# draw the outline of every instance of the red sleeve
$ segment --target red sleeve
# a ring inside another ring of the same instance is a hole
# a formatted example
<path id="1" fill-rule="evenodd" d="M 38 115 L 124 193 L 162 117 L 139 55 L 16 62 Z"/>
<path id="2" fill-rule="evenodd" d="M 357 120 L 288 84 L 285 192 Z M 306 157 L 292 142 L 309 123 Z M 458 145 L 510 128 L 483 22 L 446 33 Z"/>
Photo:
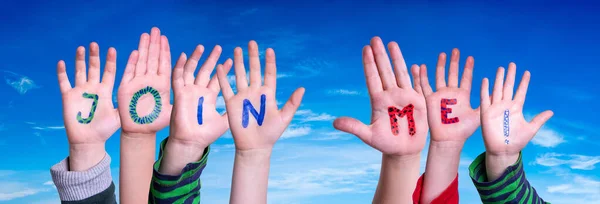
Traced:
<path id="1" fill-rule="evenodd" d="M 450 185 L 436 198 L 430 203 L 432 204 L 458 204 L 459 200 L 458 187 L 458 173 L 457 175 Z M 424 176 L 422 174 L 421 177 L 418 179 L 416 187 L 413 193 L 413 204 L 419 204 L 421 199 L 421 192 L 422 192 Z"/>

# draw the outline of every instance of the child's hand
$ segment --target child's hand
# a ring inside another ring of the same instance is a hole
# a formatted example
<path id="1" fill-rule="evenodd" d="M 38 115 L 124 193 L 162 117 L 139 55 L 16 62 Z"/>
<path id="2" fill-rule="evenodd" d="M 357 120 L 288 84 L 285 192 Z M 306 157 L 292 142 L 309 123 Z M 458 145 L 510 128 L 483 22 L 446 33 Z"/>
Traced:
<path id="1" fill-rule="evenodd" d="M 367 85 L 371 99 L 372 108 L 371 125 L 367 125 L 353 118 L 339 118 L 334 121 L 335 128 L 355 135 L 369 145 L 387 155 L 412 155 L 419 154 L 424 146 L 428 130 L 425 99 L 421 91 L 419 79 L 419 67 L 415 65 L 411 68 L 414 81 L 414 89 L 399 47 L 395 42 L 391 42 L 388 46 L 395 69 L 394 73 L 384 46 L 380 38 L 376 37 L 372 39 L 370 46 L 365 46 L 363 50 L 363 63 Z"/>
<path id="2" fill-rule="evenodd" d="M 161 36 L 159 28 L 153 28 L 150 36 L 146 33 L 142 34 L 139 45 L 138 51 L 133 51 L 128 61 L 118 92 L 118 109 L 121 117 L 122 131 L 130 136 L 141 134 L 152 134 L 162 129 L 168 125 L 171 112 L 170 97 L 170 87 L 169 82 L 171 71 L 170 49 L 166 36 Z"/>
<path id="3" fill-rule="evenodd" d="M 59 61 L 57 67 L 58 79 L 63 101 L 63 116 L 71 151 L 70 152 L 70 162 L 71 170 L 76 171 L 88 169 L 97 163 L 103 158 L 105 153 L 104 146 L 106 140 L 120 127 L 119 114 L 115 109 L 112 102 L 112 94 L 115 76 L 116 66 L 116 50 L 113 48 L 109 48 L 102 82 L 100 82 L 100 64 L 99 47 L 97 43 L 93 42 L 90 44 L 89 67 L 87 79 L 86 78 L 85 48 L 81 46 L 77 48 L 75 66 L 76 71 L 75 82 L 75 87 L 72 88 L 66 73 L 66 67 L 64 61 Z"/>
<path id="4" fill-rule="evenodd" d="M 446 54 L 442 52 L 439 56 L 436 71 L 436 91 L 433 92 L 428 80 L 427 71 L 425 65 L 421 65 L 420 73 L 423 90 L 427 102 L 428 122 L 431 132 L 431 138 L 432 142 L 456 142 L 457 148 L 461 149 L 465 140 L 473 134 L 480 124 L 479 109 L 472 109 L 470 102 L 470 97 L 472 77 L 474 61 L 472 57 L 468 57 L 464 69 L 460 89 L 458 79 L 460 51 L 457 49 L 452 50 L 448 80 L 448 84 L 446 84 L 445 77 L 445 73 Z"/>
<path id="5" fill-rule="evenodd" d="M 249 51 L 250 77 L 250 85 L 248 86 L 241 47 L 236 48 L 234 52 L 234 61 L 237 89 L 238 94 L 234 94 L 229 84 L 226 73 L 226 67 L 219 65 L 217 69 L 219 83 L 224 97 L 229 123 L 237 150 L 246 150 L 271 149 L 274 144 L 283 133 L 291 121 L 295 113 L 301 102 L 304 92 L 304 88 L 300 88 L 295 91 L 281 110 L 278 110 L 275 93 L 276 93 L 276 68 L 275 55 L 274 51 L 270 48 L 266 50 L 266 61 L 265 68 L 264 85 L 262 85 L 261 74 L 261 67 L 259 57 L 258 46 L 255 41 L 250 41 L 248 47 Z"/>
<path id="6" fill-rule="evenodd" d="M 493 90 L 493 94 L 490 98 L 488 89 L 489 83 L 487 78 L 483 79 L 481 91 L 481 117 L 483 138 L 486 146 L 486 165 L 488 165 L 488 176 L 490 180 L 499 177 L 506 167 L 513 164 L 518 158 L 519 153 L 533 137 L 546 121 L 553 115 L 552 111 L 545 111 L 535 116 L 531 122 L 528 122 L 524 119 L 522 111 L 530 78 L 530 73 L 526 70 L 523 76 L 513 100 L 513 91 L 515 79 L 516 65 L 510 62 L 506 79 L 506 83 L 503 84 L 504 78 L 504 68 L 499 68 L 497 72 L 496 79 Z"/>

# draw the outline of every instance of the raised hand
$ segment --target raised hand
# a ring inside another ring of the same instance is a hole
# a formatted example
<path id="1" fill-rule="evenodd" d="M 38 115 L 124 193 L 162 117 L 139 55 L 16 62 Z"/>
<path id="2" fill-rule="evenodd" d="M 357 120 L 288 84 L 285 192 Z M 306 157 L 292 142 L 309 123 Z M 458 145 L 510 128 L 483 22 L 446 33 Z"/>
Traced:
<path id="1" fill-rule="evenodd" d="M 259 57 L 258 46 L 255 41 L 250 41 L 248 47 L 249 51 L 250 77 L 250 85 L 248 85 L 243 60 L 242 49 L 238 47 L 234 50 L 234 61 L 237 89 L 238 93 L 234 95 L 227 78 L 225 68 L 220 65 L 217 69 L 219 82 L 222 90 L 226 106 L 226 110 L 229 116 L 229 123 L 237 150 L 266 149 L 270 149 L 282 134 L 289 124 L 301 102 L 304 92 L 304 88 L 300 88 L 295 91 L 281 110 L 278 110 L 276 102 L 276 68 L 275 55 L 274 51 L 270 48 L 266 50 L 266 61 L 265 68 L 264 85 L 262 85 L 261 74 L 261 67 Z"/>
<path id="2" fill-rule="evenodd" d="M 334 127 L 339 130 L 353 134 L 369 145 L 385 154 L 392 155 L 410 155 L 419 154 L 424 146 L 428 129 L 427 123 L 426 104 L 419 84 L 419 69 L 416 65 L 412 67 L 412 72 L 415 82 L 413 87 L 406 65 L 397 43 L 391 41 L 388 45 L 394 67 L 395 75 L 392 71 L 392 67 L 384 46 L 380 38 L 376 37 L 371 40 L 371 45 L 363 47 L 363 63 L 365 75 L 370 96 L 372 109 L 371 124 L 367 125 L 355 119 L 344 117 L 334 120 Z"/>
<path id="3" fill-rule="evenodd" d="M 420 72 L 422 89 L 427 101 L 428 123 L 431 130 L 431 140 L 436 142 L 449 141 L 463 142 L 474 133 L 480 124 L 479 117 L 479 109 L 472 109 L 470 102 L 470 95 L 474 62 L 473 57 L 469 56 L 465 65 L 460 86 L 458 82 L 460 53 L 458 49 L 454 49 L 451 56 L 448 80 L 446 85 L 445 74 L 446 53 L 441 53 L 438 58 L 436 74 L 436 91 L 433 92 L 428 80 L 426 66 L 422 64 Z"/>
<path id="4" fill-rule="evenodd" d="M 420 153 L 424 146 L 428 129 L 427 122 L 426 103 L 419 84 L 419 67 L 413 64 L 412 71 L 415 82 L 413 87 L 406 65 L 397 43 L 391 41 L 388 45 L 394 67 L 394 73 L 383 43 L 379 37 L 374 37 L 371 41 L 371 45 L 363 47 L 363 63 L 366 81 L 370 96 L 372 109 L 371 124 L 367 125 L 355 119 L 344 117 L 334 120 L 334 127 L 339 130 L 353 134 L 372 147 L 382 152 L 382 164 L 380 177 L 373 203 L 412 203 L 412 196 L 419 174 Z"/>
<path id="5" fill-rule="evenodd" d="M 470 95 L 474 62 L 473 57 L 469 56 L 465 65 L 460 86 L 458 78 L 459 72 L 459 63 L 460 53 L 458 49 L 453 49 L 451 57 L 448 78 L 448 83 L 446 83 L 445 76 L 446 53 L 441 53 L 438 57 L 436 72 L 436 92 L 433 92 L 427 76 L 427 70 L 425 65 L 421 65 L 420 74 L 421 79 L 420 81 L 427 103 L 428 123 L 431 130 L 431 139 L 429 147 L 426 169 L 424 175 L 424 181 L 423 188 L 420 199 L 420 203 L 430 203 L 437 197 L 453 182 L 457 179 L 458 168 L 460 161 L 460 154 L 466 140 L 473 134 L 480 124 L 479 109 L 472 109 L 470 102 Z"/>
<path id="6" fill-rule="evenodd" d="M 166 36 L 161 36 L 159 28 L 153 28 L 150 35 L 146 33 L 142 34 L 140 41 L 138 50 L 132 52 L 127 64 L 118 92 L 118 101 L 119 111 L 121 118 L 122 129 L 124 133 L 141 134 L 153 134 L 167 126 L 169 123 L 169 117 L 171 113 L 170 96 L 170 86 L 169 82 L 171 71 L 171 61 L 169 44 Z"/>
<path id="7" fill-rule="evenodd" d="M 156 132 L 166 127 L 169 123 L 171 113 L 170 96 L 170 85 L 171 63 L 170 50 L 167 38 L 161 35 L 159 28 L 152 28 L 150 36 L 145 32 L 141 37 L 138 50 L 132 52 L 123 75 L 118 92 L 118 106 L 122 127 L 120 148 L 121 152 L 120 165 L 120 203 L 147 203 L 154 163 L 156 140 Z"/>
<path id="8" fill-rule="evenodd" d="M 504 80 L 505 70 L 501 66 L 497 72 L 492 95 L 489 95 L 489 82 L 487 78 L 483 79 L 481 90 L 481 117 L 483 137 L 486 149 L 486 164 L 488 167 L 488 175 L 489 181 L 499 177 L 507 166 L 511 165 L 517 161 L 520 152 L 533 137 L 536 133 L 553 114 L 550 110 L 545 111 L 535 116 L 531 122 L 527 122 L 524 118 L 522 111 L 530 79 L 530 73 L 526 70 L 513 99 L 513 92 L 515 80 L 516 66 L 514 63 L 509 63 L 508 72 L 505 83 Z"/>
<path id="9" fill-rule="evenodd" d="M 266 57 L 264 86 L 261 79 L 261 67 L 259 57 L 258 44 L 254 41 L 249 41 L 248 52 L 250 68 L 250 86 L 246 79 L 242 49 L 238 47 L 234 49 L 234 61 L 237 89 L 238 93 L 234 95 L 226 74 L 227 66 L 218 65 L 217 72 L 219 82 L 225 102 L 229 125 L 235 142 L 236 150 L 231 190 L 230 203 L 267 203 L 267 191 L 271 152 L 274 145 L 286 129 L 300 104 L 304 93 L 304 88 L 300 88 L 295 91 L 282 109 L 278 110 L 276 102 L 276 69 L 275 54 L 272 48 L 266 49 Z"/>
<path id="10" fill-rule="evenodd" d="M 174 93 L 174 103 L 171 117 L 170 134 L 165 150 L 164 158 L 159 171 L 162 173 L 172 175 L 179 175 L 186 164 L 196 162 L 202 157 L 205 148 L 213 142 L 229 128 L 227 114 L 221 115 L 216 109 L 216 105 L 217 97 L 220 91 L 217 77 L 215 74 L 211 80 L 210 75 L 213 71 L 218 60 L 222 50 L 220 46 L 216 46 L 202 66 L 196 77 L 193 75 L 204 50 L 203 45 L 198 45 L 192 54 L 190 58 L 186 60 L 186 55 L 182 53 L 175 66 L 173 73 L 172 85 Z M 225 63 L 224 67 L 226 74 L 232 66 L 232 60 L 228 59 Z"/>
<path id="11" fill-rule="evenodd" d="M 105 151 L 104 146 L 105 142 L 120 126 L 119 115 L 112 102 L 112 96 L 116 67 L 116 50 L 111 47 L 108 51 L 102 82 L 100 80 L 100 64 L 99 47 L 97 43 L 93 42 L 90 44 L 89 65 L 88 75 L 86 80 L 86 72 L 85 49 L 83 46 L 77 48 L 75 64 L 76 73 L 75 78 L 75 87 L 72 88 L 67 76 L 65 62 L 59 61 L 57 67 L 58 80 L 63 102 L 63 112 L 64 122 L 70 147 L 70 170 L 75 171 L 82 171 L 92 167 L 105 156 Z M 84 150 L 87 153 L 77 154 Z"/>

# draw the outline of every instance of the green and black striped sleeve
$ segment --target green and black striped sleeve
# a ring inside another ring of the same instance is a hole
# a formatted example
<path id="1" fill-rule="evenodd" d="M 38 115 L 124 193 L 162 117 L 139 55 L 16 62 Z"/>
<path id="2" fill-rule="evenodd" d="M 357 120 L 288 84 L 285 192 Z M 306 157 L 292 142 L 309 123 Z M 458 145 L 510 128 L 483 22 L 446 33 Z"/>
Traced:
<path id="1" fill-rule="evenodd" d="M 530 185 L 525 176 L 523 166 L 521 152 L 516 163 L 508 167 L 500 177 L 493 181 L 488 181 L 485 162 L 485 152 L 477 157 L 470 165 L 469 168 L 470 176 L 480 196 L 482 202 L 487 204 L 496 203 L 525 203 L 529 204 L 548 203 L 539 197 L 534 188 Z"/>
<path id="2" fill-rule="evenodd" d="M 195 204 L 200 203 L 200 189 L 201 187 L 200 176 L 206 165 L 207 159 L 210 150 L 209 146 L 205 149 L 203 155 L 199 161 L 187 164 L 182 170 L 180 175 L 174 176 L 161 174 L 158 170 L 161 164 L 163 157 L 163 151 L 168 138 L 167 138 L 161 142 L 160 148 L 159 157 L 153 167 L 153 175 L 150 190 L 149 199 L 149 203 L 156 204 L 167 203 L 172 204 L 170 203 Z"/>

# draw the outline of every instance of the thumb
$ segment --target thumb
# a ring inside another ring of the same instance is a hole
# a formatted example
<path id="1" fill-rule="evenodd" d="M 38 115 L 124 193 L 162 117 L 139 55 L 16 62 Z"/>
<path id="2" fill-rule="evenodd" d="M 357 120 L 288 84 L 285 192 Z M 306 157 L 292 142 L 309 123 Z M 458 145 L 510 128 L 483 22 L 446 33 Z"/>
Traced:
<path id="1" fill-rule="evenodd" d="M 372 134 L 371 133 L 369 126 L 366 125 L 360 121 L 353 118 L 346 117 L 343 117 L 336 119 L 333 124 L 334 128 L 335 128 L 341 131 L 356 135 L 358 137 L 363 141 L 368 144 L 370 144 Z"/>
<path id="2" fill-rule="evenodd" d="M 537 115 L 533 118 L 531 122 L 529 122 L 530 126 L 534 133 L 536 133 L 549 119 L 553 116 L 553 112 L 549 110 L 547 110 Z"/>
<path id="3" fill-rule="evenodd" d="M 296 111 L 300 105 L 305 91 L 305 89 L 301 87 L 302 88 L 299 88 L 295 91 L 294 92 L 281 110 L 281 112 L 282 120 L 288 124 L 292 119 Z"/>

